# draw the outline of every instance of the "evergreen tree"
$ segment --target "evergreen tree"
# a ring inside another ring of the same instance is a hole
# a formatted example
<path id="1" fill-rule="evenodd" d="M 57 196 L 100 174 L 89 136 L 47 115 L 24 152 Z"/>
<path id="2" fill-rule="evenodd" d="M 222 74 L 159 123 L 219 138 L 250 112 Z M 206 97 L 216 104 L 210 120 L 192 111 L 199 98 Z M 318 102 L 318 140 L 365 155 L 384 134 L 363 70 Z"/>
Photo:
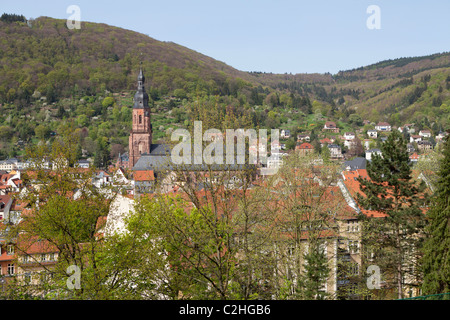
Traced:
<path id="1" fill-rule="evenodd" d="M 431 208 L 427 215 L 429 223 L 426 229 L 428 237 L 425 242 L 424 249 L 424 256 L 422 262 L 424 277 L 422 288 L 424 294 L 431 294 L 446 293 L 450 292 L 450 200 L 450 140 L 447 139 L 444 146 L 444 157 L 441 161 L 440 166 L 440 177 L 438 181 L 437 190 L 432 202 Z"/>
<path id="2" fill-rule="evenodd" d="M 392 131 L 386 142 L 381 145 L 382 155 L 374 155 L 367 166 L 367 172 L 370 179 L 358 178 L 363 195 L 357 194 L 357 202 L 363 209 L 378 213 L 378 217 L 361 214 L 363 225 L 363 232 L 362 245 L 365 249 L 367 254 L 372 255 L 370 263 L 378 265 L 385 276 L 384 280 L 388 288 L 396 288 L 398 298 L 403 298 L 404 282 L 417 283 L 417 264 L 422 232 L 425 224 L 424 215 L 421 208 L 425 201 L 425 182 L 418 184 L 413 180 L 407 151 L 406 142 L 398 131 Z"/>
<path id="3" fill-rule="evenodd" d="M 319 242 L 313 243 L 312 244 L 309 251 L 304 255 L 305 263 L 305 274 L 303 278 L 303 285 L 304 291 L 303 295 L 305 299 L 310 300 L 315 299 L 320 300 L 325 299 L 327 295 L 324 289 L 324 285 L 329 277 L 330 269 L 328 265 L 328 260 L 324 251 Z"/>

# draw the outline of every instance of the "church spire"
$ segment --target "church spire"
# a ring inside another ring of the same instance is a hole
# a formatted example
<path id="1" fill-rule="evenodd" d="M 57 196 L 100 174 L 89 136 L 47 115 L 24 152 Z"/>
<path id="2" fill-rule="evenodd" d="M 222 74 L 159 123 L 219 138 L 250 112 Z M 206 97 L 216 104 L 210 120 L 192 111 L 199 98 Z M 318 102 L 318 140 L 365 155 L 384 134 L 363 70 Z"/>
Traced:
<path id="1" fill-rule="evenodd" d="M 138 89 L 135 95 L 134 100 L 134 107 L 132 108 L 149 108 L 148 104 L 149 98 L 147 93 L 146 93 L 144 84 L 145 82 L 145 77 L 142 68 L 142 62 L 141 65 L 140 71 L 138 77 Z"/>

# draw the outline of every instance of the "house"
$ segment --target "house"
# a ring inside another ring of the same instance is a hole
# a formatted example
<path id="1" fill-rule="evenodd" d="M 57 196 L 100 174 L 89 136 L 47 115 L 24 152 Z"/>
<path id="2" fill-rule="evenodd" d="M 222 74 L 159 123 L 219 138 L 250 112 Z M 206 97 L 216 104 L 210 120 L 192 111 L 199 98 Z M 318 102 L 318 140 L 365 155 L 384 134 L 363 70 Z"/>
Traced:
<path id="1" fill-rule="evenodd" d="M 440 142 L 444 140 L 444 138 L 448 135 L 447 132 L 442 132 L 442 131 L 436 136 L 435 140 Z"/>
<path id="2" fill-rule="evenodd" d="M 9 195 L 0 195 L 0 221 L 2 221 L 3 220 L 5 216 L 7 216 L 11 207 L 13 200 Z"/>
<path id="3" fill-rule="evenodd" d="M 90 166 L 90 162 L 87 160 L 79 160 L 75 165 L 76 167 L 81 168 L 89 168 Z"/>
<path id="4" fill-rule="evenodd" d="M 344 162 L 344 170 L 350 171 L 349 170 L 354 171 L 352 170 L 366 169 L 366 165 L 367 161 L 366 159 L 361 157 L 357 157 L 356 159 L 350 160 Z"/>
<path id="5" fill-rule="evenodd" d="M 129 166 L 129 157 L 128 152 L 126 152 L 122 154 L 119 153 L 118 158 L 116 162 L 116 168 L 121 168 L 119 167 L 128 168 Z"/>
<path id="6" fill-rule="evenodd" d="M 281 149 L 281 145 L 279 141 L 272 141 L 271 144 L 271 152 L 274 153 L 279 153 Z"/>
<path id="7" fill-rule="evenodd" d="M 295 150 L 301 155 L 304 155 L 310 153 L 314 151 L 314 147 L 310 144 L 305 142 L 306 143 L 304 143 L 300 145 L 296 146 Z"/>
<path id="8" fill-rule="evenodd" d="M 379 122 L 375 127 L 376 130 L 379 131 L 389 131 L 387 132 L 391 131 L 391 125 L 389 123 L 385 122 Z"/>
<path id="9" fill-rule="evenodd" d="M 366 151 L 366 160 L 371 161 L 374 154 L 382 155 L 381 150 L 376 148 L 377 149 L 371 149 Z"/>
<path id="10" fill-rule="evenodd" d="M 419 141 L 418 143 L 418 147 L 419 151 L 427 151 L 432 149 L 433 148 L 433 144 L 429 141 Z"/>
<path id="11" fill-rule="evenodd" d="M 368 139 L 364 139 L 363 145 L 366 150 L 369 150 L 370 149 L 370 145 L 372 142 L 372 140 Z"/>
<path id="12" fill-rule="evenodd" d="M 398 128 L 398 131 L 401 133 L 403 133 L 404 130 L 406 130 L 406 132 L 410 134 L 415 132 L 415 128 L 414 130 L 413 124 L 405 124 L 405 125 Z"/>
<path id="13" fill-rule="evenodd" d="M 334 142 L 332 141 L 328 138 L 325 138 L 320 140 L 320 144 L 322 148 L 326 145 L 331 144 Z"/>
<path id="14" fill-rule="evenodd" d="M 408 143 L 407 146 L 407 151 L 408 153 L 412 153 L 415 152 L 415 147 L 410 143 Z"/>
<path id="15" fill-rule="evenodd" d="M 285 139 L 290 138 L 290 130 L 284 129 L 282 129 L 280 133 L 280 138 L 281 138 Z"/>
<path id="16" fill-rule="evenodd" d="M 367 135 L 369 138 L 373 138 L 376 139 L 377 137 L 378 131 L 376 130 L 369 130 L 367 131 Z"/>
<path id="17" fill-rule="evenodd" d="M 18 160 L 14 158 L 10 159 L 8 159 L 1 161 L 0 162 L 0 170 L 4 170 L 8 172 L 14 169 L 17 169 Z"/>
<path id="18" fill-rule="evenodd" d="M 422 137 L 430 138 L 431 136 L 431 131 L 429 130 L 421 130 L 420 132 L 419 130 L 419 135 Z"/>
<path id="19" fill-rule="evenodd" d="M 127 194 L 134 194 L 134 187 L 135 181 L 129 178 L 128 177 L 124 169 L 122 168 L 118 168 L 120 169 L 115 170 L 113 174 L 112 175 L 112 185 L 126 191 Z"/>
<path id="20" fill-rule="evenodd" d="M 336 125 L 335 122 L 331 121 L 327 121 L 324 126 L 323 131 L 333 132 L 335 133 L 339 133 L 339 129 Z"/>
<path id="21" fill-rule="evenodd" d="M 267 168 L 272 169 L 276 169 L 280 168 L 283 164 L 282 155 L 281 153 L 274 153 L 276 154 L 272 154 L 270 158 L 267 161 Z"/>
<path id="22" fill-rule="evenodd" d="M 330 157 L 333 159 L 339 159 L 343 158 L 342 151 L 341 147 L 339 145 L 335 144 L 330 144 L 329 143 L 328 148 L 330 152 Z"/>
<path id="23" fill-rule="evenodd" d="M 348 148 L 349 149 L 350 149 L 353 143 L 353 140 L 345 140 L 344 142 L 344 146 Z"/>
<path id="24" fill-rule="evenodd" d="M 417 162 L 419 160 L 419 156 L 418 154 L 414 152 L 411 156 L 409 156 L 410 161 L 413 162 Z"/>
<path id="25" fill-rule="evenodd" d="M 418 135 L 411 135 L 410 138 L 410 143 L 414 143 L 415 142 L 417 143 L 422 141 L 422 136 Z"/>
<path id="26" fill-rule="evenodd" d="M 298 134 L 297 136 L 297 140 L 298 142 L 303 141 L 310 142 L 310 135 L 308 134 Z"/>
<path id="27" fill-rule="evenodd" d="M 351 132 L 345 132 L 344 135 L 344 139 L 348 141 L 351 140 L 355 139 L 355 134 Z"/>
<path id="28" fill-rule="evenodd" d="M 8 242 L 4 239 L 0 239 L 0 274 L 1 278 L 6 277 L 5 281 L 8 281 L 8 278 L 14 275 L 16 270 L 15 259 L 15 255 L 14 244 Z"/>
<path id="29" fill-rule="evenodd" d="M 134 172 L 134 177 L 136 194 L 145 193 L 150 193 L 154 192 L 155 176 L 154 171 L 152 170 L 138 170 Z"/>
<path id="30" fill-rule="evenodd" d="M 20 192 L 23 186 L 23 182 L 21 179 L 21 172 L 19 171 L 12 170 L 8 173 L 0 174 L 0 194 L 6 195 L 7 194 L 11 192 Z"/>
<path id="31" fill-rule="evenodd" d="M 92 180 L 93 185 L 94 185 L 99 188 L 106 185 L 110 185 L 112 181 L 112 177 L 106 172 L 102 170 L 99 170 L 95 175 Z"/>

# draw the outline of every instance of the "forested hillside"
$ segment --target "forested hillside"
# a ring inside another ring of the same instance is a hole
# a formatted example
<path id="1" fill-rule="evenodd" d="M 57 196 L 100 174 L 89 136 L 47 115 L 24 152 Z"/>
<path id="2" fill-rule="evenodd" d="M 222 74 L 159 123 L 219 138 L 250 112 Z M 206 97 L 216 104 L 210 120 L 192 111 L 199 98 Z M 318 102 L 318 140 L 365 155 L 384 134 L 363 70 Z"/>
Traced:
<path id="1" fill-rule="evenodd" d="M 326 120 L 335 120 L 342 129 L 352 130 L 362 126 L 362 120 L 387 121 L 396 126 L 414 122 L 421 128 L 429 128 L 436 132 L 448 127 L 450 110 L 450 54 L 444 53 L 430 56 L 391 60 L 336 74 L 278 74 L 239 71 L 226 64 L 174 43 L 158 41 L 144 34 L 98 23 L 82 22 L 80 30 L 68 30 L 66 21 L 43 17 L 28 21 L 21 15 L 2 15 L 0 23 L 0 158 L 21 156 L 25 146 L 40 141 L 51 142 L 66 125 L 74 125 L 80 137 L 80 157 L 95 157 L 98 164 L 106 164 L 120 153 L 126 151 L 131 123 L 131 108 L 138 70 L 142 65 L 147 79 L 146 87 L 151 99 L 154 140 L 164 139 L 176 127 L 188 127 L 195 118 L 203 120 L 205 126 L 220 128 L 241 127 L 282 128 L 291 129 L 293 133 L 319 130 Z M 287 146 L 292 148 L 296 144 L 293 139 Z"/>

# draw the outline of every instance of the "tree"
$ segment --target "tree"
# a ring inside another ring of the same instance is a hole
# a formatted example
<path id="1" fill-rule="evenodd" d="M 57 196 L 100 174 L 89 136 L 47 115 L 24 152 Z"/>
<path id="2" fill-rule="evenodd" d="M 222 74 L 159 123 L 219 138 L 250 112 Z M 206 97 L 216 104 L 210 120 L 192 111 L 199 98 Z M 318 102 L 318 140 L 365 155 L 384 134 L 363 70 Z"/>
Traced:
<path id="1" fill-rule="evenodd" d="M 44 139 L 48 138 L 48 137 L 50 133 L 50 129 L 43 125 L 38 125 L 35 129 L 35 131 L 36 137 L 40 139 L 40 140 L 44 140 Z"/>
<path id="2" fill-rule="evenodd" d="M 381 146 L 382 155 L 375 154 L 367 166 L 368 179 L 359 177 L 361 193 L 357 193 L 357 202 L 365 210 L 371 210 L 366 213 L 360 215 L 363 222 L 363 236 L 362 243 L 365 248 L 365 252 L 372 256 L 369 262 L 377 265 L 382 269 L 387 288 L 396 288 L 398 298 L 403 298 L 405 281 L 413 285 L 417 284 L 418 271 L 417 266 L 425 222 L 423 213 L 421 208 L 426 204 L 425 182 L 419 184 L 413 180 L 406 146 L 406 142 L 398 131 L 393 131 L 385 142 Z M 370 212 L 377 212 L 380 217 L 373 217 Z"/>
<path id="3" fill-rule="evenodd" d="M 274 212 L 276 216 L 275 231 L 272 242 L 276 248 L 277 264 L 275 273 L 279 275 L 275 280 L 278 290 L 276 294 L 279 298 L 294 299 L 324 299 L 328 296 L 323 287 L 330 277 L 331 265 L 330 246 L 333 240 L 332 232 L 337 228 L 335 218 L 342 208 L 343 201 L 334 193 L 332 185 L 336 180 L 338 173 L 337 165 L 328 163 L 316 168 L 313 163 L 316 159 L 316 154 L 310 154 L 300 157 L 292 155 L 284 159 L 284 164 L 275 175 L 267 178 L 268 194 L 266 198 L 272 200 L 267 202 L 266 207 Z"/>
<path id="4" fill-rule="evenodd" d="M 177 299 L 180 295 L 184 298 L 197 299 L 226 299 L 229 294 L 229 282 L 235 262 L 234 251 L 230 245 L 232 234 L 227 222 L 228 218 L 218 218 L 210 208 L 193 208 L 187 215 L 185 209 L 188 203 L 179 198 L 170 198 L 163 195 L 157 197 L 158 201 L 143 197 L 137 209 L 139 220 L 133 220 L 148 229 L 147 236 L 153 241 L 158 241 L 157 249 L 162 253 L 171 269 L 172 276 L 168 278 L 164 276 L 164 285 L 159 290 L 173 299 Z"/>
<path id="5" fill-rule="evenodd" d="M 103 99 L 102 104 L 103 108 L 107 108 L 113 106 L 115 102 L 114 98 L 112 97 L 107 97 Z"/>
<path id="6" fill-rule="evenodd" d="M 357 156 L 364 156 L 365 152 L 364 153 L 364 148 L 362 144 L 360 139 L 357 137 L 354 138 L 352 142 L 348 151 L 349 155 L 354 157 Z"/>
<path id="7" fill-rule="evenodd" d="M 5 294 L 8 299 L 14 299 L 27 297 L 35 299 L 139 299 L 144 295 L 145 289 L 152 286 L 145 279 L 151 278 L 151 273 L 148 278 L 134 279 L 133 266 L 143 263 L 137 250 L 138 244 L 130 239 L 119 236 L 102 237 L 105 218 L 112 208 L 117 194 L 106 187 L 97 187 L 92 184 L 92 177 L 95 173 L 95 169 L 83 170 L 69 166 L 67 161 L 60 161 L 64 156 L 67 160 L 72 156 L 63 151 L 71 151 L 68 143 L 59 143 L 50 147 L 45 144 L 27 150 L 27 154 L 34 164 L 22 175 L 26 190 L 16 199 L 26 206 L 20 216 L 20 223 L 8 225 L 7 240 L 16 244 L 16 251 L 19 257 L 15 263 L 26 272 L 30 271 L 35 279 L 40 277 L 39 281 L 27 284 L 26 279 L 20 274 L 9 283 Z M 51 250 L 57 254 L 57 260 L 53 265 L 41 260 L 39 256 L 30 251 L 30 246 L 38 246 L 43 250 Z M 70 275 L 69 268 L 77 267 L 80 271 L 79 287 L 71 288 L 66 284 Z M 53 171 L 49 171 L 42 166 L 44 157 L 59 164 Z M 62 136 L 62 141 L 69 141 L 72 137 Z M 22 257 L 27 257 L 31 264 L 24 261 Z M 36 267 L 40 273 L 35 273 Z"/>
<path id="8" fill-rule="evenodd" d="M 450 292 L 450 224 L 449 226 L 450 217 L 450 140 L 447 139 L 444 146 L 444 157 L 440 162 L 439 178 L 437 184 L 437 189 L 432 201 L 431 207 L 427 214 L 428 225 L 426 229 L 427 235 L 424 246 L 424 255 L 422 261 L 422 268 L 424 275 L 422 287 L 423 294 L 433 294 L 446 293 Z"/>
<path id="9" fill-rule="evenodd" d="M 98 138 L 96 142 L 94 161 L 94 166 L 98 168 L 106 168 L 109 162 L 111 155 L 109 150 L 108 149 L 108 143 L 106 138 Z"/>
<path id="10" fill-rule="evenodd" d="M 355 125 L 356 126 L 361 126 L 363 123 L 363 121 L 360 115 L 356 114 L 351 114 L 349 117 L 349 121 L 350 123 Z"/>
<path id="11" fill-rule="evenodd" d="M 11 127 L 6 125 L 2 125 L 4 126 L 0 126 L 0 139 L 6 141 L 10 139 L 13 133 L 13 131 Z"/>

